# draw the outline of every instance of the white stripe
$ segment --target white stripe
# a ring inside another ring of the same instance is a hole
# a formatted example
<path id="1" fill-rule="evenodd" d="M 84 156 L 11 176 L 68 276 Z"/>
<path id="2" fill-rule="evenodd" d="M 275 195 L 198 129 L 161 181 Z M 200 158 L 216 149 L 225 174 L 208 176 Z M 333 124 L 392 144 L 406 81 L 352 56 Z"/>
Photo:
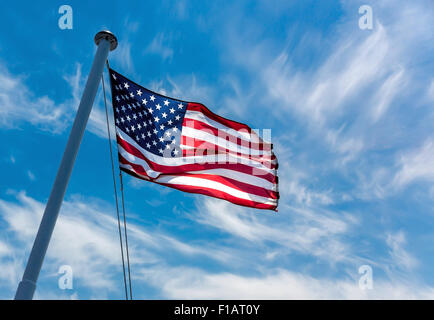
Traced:
<path id="1" fill-rule="evenodd" d="M 234 163 L 243 164 L 253 168 L 259 169 L 275 175 L 275 170 L 267 167 L 259 162 L 244 158 L 237 158 L 229 154 L 222 154 L 201 156 L 181 157 L 173 157 L 175 158 L 158 156 L 144 149 L 126 134 L 118 127 L 116 127 L 116 131 L 120 138 L 136 148 L 149 160 L 158 164 L 168 166 L 178 166 L 188 164 L 202 164 L 225 163 L 229 162 Z"/>
<path id="2" fill-rule="evenodd" d="M 252 201 L 265 204 L 273 205 L 277 205 L 277 200 L 271 198 L 267 198 L 247 193 L 231 187 L 227 186 L 216 181 L 194 177 L 178 176 L 168 176 L 164 175 L 155 180 L 158 182 L 172 184 L 201 187 L 217 190 L 238 198 Z"/>
<path id="3" fill-rule="evenodd" d="M 207 174 L 220 176 L 229 178 L 248 184 L 252 186 L 260 187 L 268 190 L 275 191 L 277 190 L 277 186 L 269 181 L 256 176 L 229 169 L 205 169 L 207 170 L 191 171 L 187 171 L 184 173 L 193 174 Z M 151 169 L 146 161 L 135 156 L 129 153 L 120 145 L 118 145 L 118 150 L 121 155 L 127 160 L 131 163 L 141 166 L 148 176 L 153 178 L 157 178 L 162 173 Z"/>
<path id="4" fill-rule="evenodd" d="M 271 156 L 272 152 L 271 151 L 259 150 L 254 149 L 244 146 L 240 145 L 235 142 L 216 136 L 211 132 L 204 129 L 199 130 L 191 127 L 183 126 L 182 129 L 182 135 L 187 137 L 187 139 L 197 139 L 205 141 L 219 146 L 223 148 L 228 149 L 232 151 L 242 153 L 248 155 L 258 156 L 262 155 Z"/>
<path id="5" fill-rule="evenodd" d="M 250 159 L 251 161 L 255 161 L 263 164 L 263 165 L 268 167 L 272 165 L 276 165 L 277 164 L 277 160 L 275 159 L 271 160 L 262 158 L 258 156 L 257 157 L 259 158 L 255 159 Z M 181 142 L 180 147 L 181 149 L 189 151 L 193 151 L 196 150 L 195 155 L 200 155 L 199 149 L 200 151 L 201 149 L 186 145 L 182 143 Z M 246 159 L 247 155 L 230 154 L 233 157 L 242 159 Z M 209 154 L 213 152 L 216 150 L 212 149 L 207 153 Z M 202 149 L 205 150 L 210 150 L 208 149 Z M 184 157 L 188 157 L 188 154 L 187 156 Z"/>
<path id="6" fill-rule="evenodd" d="M 128 161 L 137 165 L 139 165 L 146 171 L 147 175 L 153 178 L 159 177 L 158 176 L 162 173 L 151 169 L 146 161 L 135 156 L 131 154 L 127 151 L 120 145 L 118 145 L 118 151 L 121 155 L 124 158 Z"/>
<path id="7" fill-rule="evenodd" d="M 262 179 L 255 176 L 236 171 L 224 169 L 206 169 L 208 170 L 194 171 L 189 171 L 185 173 L 192 174 L 207 174 L 220 176 L 232 179 L 254 186 L 262 188 L 268 190 L 273 191 L 277 191 L 277 185 L 272 183 L 267 180 Z"/>
<path id="8" fill-rule="evenodd" d="M 217 129 L 223 130 L 229 134 L 233 135 L 247 141 L 256 142 L 260 142 L 258 135 L 253 131 L 251 135 L 247 130 L 241 130 L 239 131 L 226 126 L 216 121 L 211 119 L 201 112 L 199 111 L 187 110 L 184 119 L 186 120 L 191 119 L 200 121 L 205 123 Z"/>

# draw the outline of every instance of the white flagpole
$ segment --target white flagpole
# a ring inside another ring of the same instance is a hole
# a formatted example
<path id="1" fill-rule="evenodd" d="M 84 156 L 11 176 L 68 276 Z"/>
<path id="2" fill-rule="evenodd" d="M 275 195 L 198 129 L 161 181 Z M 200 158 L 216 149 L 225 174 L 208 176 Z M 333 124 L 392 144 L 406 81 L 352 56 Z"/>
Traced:
<path id="1" fill-rule="evenodd" d="M 50 240 L 66 190 L 71 173 L 93 104 L 109 51 L 114 50 L 117 46 L 117 39 L 110 31 L 101 31 L 96 34 L 94 40 L 98 47 L 78 109 L 55 181 L 42 218 L 22 279 L 18 286 L 15 297 L 16 300 L 32 300 L 36 288 L 36 284 Z"/>

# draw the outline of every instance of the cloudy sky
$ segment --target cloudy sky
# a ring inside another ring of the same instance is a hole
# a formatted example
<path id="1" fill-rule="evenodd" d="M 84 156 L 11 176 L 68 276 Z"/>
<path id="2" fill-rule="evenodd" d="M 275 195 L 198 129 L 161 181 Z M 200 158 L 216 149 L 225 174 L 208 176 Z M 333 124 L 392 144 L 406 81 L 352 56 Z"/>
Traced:
<path id="1" fill-rule="evenodd" d="M 73 10 L 73 30 L 60 30 L 58 24 L 61 1 L 11 1 L 0 13 L 0 139 L 0 299 L 12 299 L 20 279 L 46 203 L 96 49 L 92 38 L 100 29 L 109 29 L 118 36 L 119 47 L 108 56 L 112 68 L 151 90 L 185 100 L 202 102 L 216 113 L 259 129 L 270 129 L 279 162 L 280 202 L 279 213 L 244 208 L 204 196 L 188 194 L 125 176 L 125 191 L 134 299 L 232 298 L 239 299 L 324 299 L 409 298 L 434 299 L 434 106 L 434 4 L 431 0 L 333 1 L 118 1 L 67 1 Z M 103 99 L 100 87 L 41 274 L 35 299 L 124 299 L 124 290 Z M 373 11 L 373 29 L 359 29 L 359 7 L 368 4 Z M 69 265 L 73 272 L 73 289 L 59 289 L 59 267 Z M 372 289 L 359 285 L 362 265 L 372 269 Z"/>

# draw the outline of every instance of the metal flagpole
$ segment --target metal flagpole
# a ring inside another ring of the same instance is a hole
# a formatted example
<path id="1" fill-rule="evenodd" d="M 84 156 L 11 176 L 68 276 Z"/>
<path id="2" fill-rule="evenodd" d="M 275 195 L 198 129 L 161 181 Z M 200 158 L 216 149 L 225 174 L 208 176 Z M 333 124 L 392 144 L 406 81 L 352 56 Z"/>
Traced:
<path id="1" fill-rule="evenodd" d="M 95 36 L 94 41 L 98 47 L 78 109 L 70 134 L 57 175 L 40 224 L 22 279 L 18 286 L 15 297 L 16 300 L 32 300 L 36 288 L 36 284 L 49 243 L 65 193 L 72 170 L 84 132 L 92 107 L 107 58 L 109 51 L 114 50 L 117 46 L 117 39 L 110 31 L 100 31 Z"/>

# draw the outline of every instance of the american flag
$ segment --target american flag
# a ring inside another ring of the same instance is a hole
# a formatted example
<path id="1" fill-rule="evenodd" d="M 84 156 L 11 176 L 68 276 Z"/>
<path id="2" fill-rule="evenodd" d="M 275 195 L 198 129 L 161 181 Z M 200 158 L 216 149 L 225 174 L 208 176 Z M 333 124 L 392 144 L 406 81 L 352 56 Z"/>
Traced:
<path id="1" fill-rule="evenodd" d="M 279 197 L 277 171 L 278 164 L 270 142 L 266 142 L 248 126 L 216 115 L 200 103 L 189 102 L 167 97 L 144 88 L 109 68 L 120 168 L 124 172 L 139 178 L 187 192 L 202 194 L 226 200 L 235 204 L 262 209 L 276 210 Z"/>

